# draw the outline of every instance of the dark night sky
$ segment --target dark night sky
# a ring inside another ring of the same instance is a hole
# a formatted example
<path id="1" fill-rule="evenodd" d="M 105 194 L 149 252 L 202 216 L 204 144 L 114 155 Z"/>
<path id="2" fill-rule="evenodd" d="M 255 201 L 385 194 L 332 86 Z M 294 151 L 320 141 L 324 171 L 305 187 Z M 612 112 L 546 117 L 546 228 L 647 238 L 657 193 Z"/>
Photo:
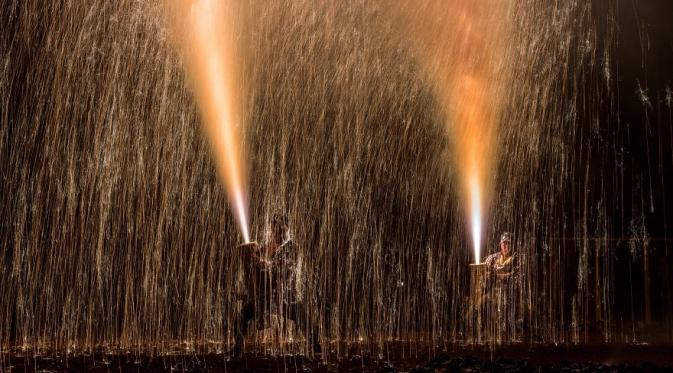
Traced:
<path id="1" fill-rule="evenodd" d="M 653 317 L 658 318 L 671 318 L 670 283 L 673 279 L 670 268 L 673 261 L 671 225 L 673 221 L 673 212 L 670 187 L 673 183 L 673 156 L 670 105 L 665 102 L 666 90 L 670 91 L 673 81 L 673 2 L 664 0 L 641 1 L 621 0 L 619 4 L 617 52 L 616 59 L 616 97 L 617 109 L 612 109 L 610 102 L 603 102 L 605 117 L 622 129 L 621 139 L 626 161 L 622 164 L 610 158 L 602 165 L 605 172 L 624 172 L 624 206 L 614 206 L 615 214 L 612 218 L 617 232 L 626 237 L 630 236 L 630 223 L 641 210 L 651 239 L 652 259 Z M 628 243 L 617 244 L 615 275 L 615 305 L 628 313 L 630 290 L 635 293 L 636 314 L 643 294 L 637 289 L 643 284 L 636 272 L 643 270 L 640 262 L 630 268 L 635 273 L 628 274 L 630 258 Z M 641 88 L 649 99 L 649 103 L 644 103 L 640 92 Z M 633 289 L 626 288 L 629 277 L 633 278 Z M 591 160 L 600 164 L 600 159 Z"/>

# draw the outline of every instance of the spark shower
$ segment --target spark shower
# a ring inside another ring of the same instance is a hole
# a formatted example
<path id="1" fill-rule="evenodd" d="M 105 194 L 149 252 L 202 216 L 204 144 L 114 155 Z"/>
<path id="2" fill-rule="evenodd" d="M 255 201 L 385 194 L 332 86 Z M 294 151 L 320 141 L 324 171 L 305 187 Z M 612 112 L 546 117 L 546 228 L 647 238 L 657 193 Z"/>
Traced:
<path id="1" fill-rule="evenodd" d="M 0 9 L 0 168 L 0 356 L 14 347 L 37 353 L 133 350 L 153 355 L 177 350 L 221 353 L 230 347 L 239 306 L 235 290 L 241 276 L 237 244 L 263 236 L 271 216 L 285 213 L 305 264 L 311 268 L 306 295 L 316 320 L 331 319 L 331 330 L 320 330 L 320 341 L 342 356 L 354 344 L 364 351 L 383 350 L 391 340 L 434 346 L 469 343 L 469 264 L 495 251 L 501 231 L 513 232 L 512 247 L 522 259 L 520 285 L 509 290 L 515 316 L 502 320 L 495 311 L 485 314 L 492 347 L 522 341 L 541 344 L 650 341 L 656 336 L 673 340 L 669 240 L 671 171 L 673 167 L 670 64 L 654 62 L 652 54 L 671 49 L 640 18 L 657 16 L 642 4 L 598 1 L 414 1 L 320 2 L 309 1 L 245 2 L 245 6 L 209 12 L 210 1 L 176 2 L 177 17 L 160 1 L 66 1 L 8 0 Z M 281 323 L 276 332 L 250 332 L 249 344 L 276 355 L 295 350 L 293 326 Z M 202 15 L 212 22 L 192 22 Z"/>

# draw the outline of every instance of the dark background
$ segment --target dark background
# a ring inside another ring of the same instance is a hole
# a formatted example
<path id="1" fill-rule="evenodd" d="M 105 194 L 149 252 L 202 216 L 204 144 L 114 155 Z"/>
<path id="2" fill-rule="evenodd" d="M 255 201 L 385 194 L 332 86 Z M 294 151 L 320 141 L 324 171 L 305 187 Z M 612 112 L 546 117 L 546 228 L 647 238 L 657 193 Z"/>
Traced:
<path id="1" fill-rule="evenodd" d="M 619 1 L 618 34 L 615 65 L 616 85 L 613 98 L 603 103 L 603 114 L 611 125 L 599 134 L 606 139 L 615 140 L 614 157 L 607 156 L 602 159 L 594 154 L 590 160 L 606 173 L 603 187 L 607 188 L 607 194 L 618 198 L 606 198 L 612 204 L 615 239 L 632 237 L 635 229 L 631 222 L 641 220 L 648 230 L 653 301 L 652 317 L 657 320 L 668 320 L 669 331 L 673 313 L 671 291 L 673 256 L 671 242 L 673 215 L 671 196 L 673 181 L 673 123 L 671 119 L 671 92 L 673 80 L 673 3 L 668 1 Z M 619 240 L 615 249 L 615 305 L 626 315 L 644 313 L 643 272 L 643 251 L 631 252 L 629 240 Z M 624 189 L 619 192 L 620 184 Z"/>

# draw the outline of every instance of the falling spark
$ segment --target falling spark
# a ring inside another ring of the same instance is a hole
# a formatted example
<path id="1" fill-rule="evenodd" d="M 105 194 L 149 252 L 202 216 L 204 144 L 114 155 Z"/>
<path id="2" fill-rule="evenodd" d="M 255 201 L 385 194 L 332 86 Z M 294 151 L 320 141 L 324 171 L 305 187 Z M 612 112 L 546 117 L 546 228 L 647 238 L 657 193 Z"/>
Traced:
<path id="1" fill-rule="evenodd" d="M 245 127 L 246 141 L 231 141 L 251 156 L 233 148 L 212 159 L 191 122 L 200 115 L 185 99 L 185 89 L 193 88 L 205 123 L 200 83 L 192 54 L 198 46 L 187 38 L 194 29 L 165 30 L 164 9 L 155 2 L 96 0 L 46 8 L 40 1 L 8 0 L 4 19 L 9 31 L 0 41 L 0 121 L 0 195 L 0 293 L 0 344 L 14 341 L 38 357 L 50 345 L 54 354 L 102 349 L 108 362 L 120 350 L 171 356 L 176 350 L 227 351 L 238 316 L 239 256 L 218 248 L 238 245 L 246 203 L 267 214 L 283 208 L 299 225 L 292 231 L 308 267 L 304 299 L 324 299 L 330 306 L 308 303 L 311 316 L 332 320 L 330 329 L 321 326 L 321 340 L 333 339 L 337 357 L 347 353 L 340 343 L 363 336 L 362 352 L 375 354 L 378 341 L 406 340 L 411 344 L 461 344 L 470 337 L 465 297 L 470 293 L 464 265 L 498 249 L 487 242 L 494 227 L 516 231 L 518 256 L 527 259 L 514 289 L 513 314 L 491 306 L 484 320 L 499 337 L 488 342 L 495 345 L 530 338 L 555 344 L 586 341 L 588 324 L 610 342 L 634 341 L 640 323 L 638 284 L 643 284 L 641 255 L 615 268 L 618 250 L 643 248 L 643 238 L 664 234 L 647 216 L 642 182 L 650 170 L 639 144 L 659 126 L 626 125 L 618 120 L 593 120 L 612 110 L 624 78 L 611 61 L 610 91 L 592 65 L 617 43 L 594 37 L 596 19 L 615 29 L 620 12 L 592 13 L 593 2 L 433 0 L 437 11 L 419 13 L 426 0 L 409 0 L 409 23 L 428 32 L 419 35 L 384 17 L 384 2 L 244 2 L 254 21 L 232 30 L 246 30 L 240 55 L 223 39 L 225 61 L 216 61 L 222 92 L 232 103 L 228 119 L 235 136 Z M 660 123 L 664 140 L 671 134 L 670 111 L 652 96 L 666 83 L 651 79 L 640 82 L 649 89 L 649 123 Z M 291 322 L 275 323 L 272 342 L 250 334 L 254 351 L 297 352 L 281 337 L 294 334 Z M 497 20 L 481 22 L 469 6 L 483 4 L 498 8 L 509 2 L 512 12 L 495 12 Z M 183 28 L 196 12 L 189 7 L 213 2 L 166 0 L 183 7 L 178 21 Z M 222 169 L 238 167 L 238 188 L 230 191 Z M 234 218 L 219 213 L 225 184 Z M 166 41 L 167 32 L 180 36 L 180 60 Z M 577 41 L 595 38 L 591 53 L 576 53 Z M 227 31 L 232 20 L 198 25 Z M 191 77 L 188 88 L 179 72 L 185 64 Z M 214 163 L 222 181 L 210 178 Z M 633 269 L 633 276 L 621 276 L 620 268 Z M 663 252 L 650 249 L 654 264 Z M 594 122 L 605 136 L 593 137 Z M 218 9 L 241 2 L 219 1 Z M 626 232 L 634 216 L 638 230 Z M 655 155 L 671 150 L 666 141 Z M 654 201 L 668 207 L 663 193 Z M 633 93 L 628 102 L 643 105 Z M 246 65 L 234 61 L 249 54 Z M 213 10 L 210 18 L 227 19 Z M 499 33 L 501 22 L 512 28 Z M 14 361 L 0 352 L 0 361 Z"/>
<path id="2" fill-rule="evenodd" d="M 236 59 L 236 50 L 231 17 L 232 8 L 223 2 L 212 0 L 181 0 L 178 5 L 176 14 L 188 14 L 183 24 L 178 19 L 178 28 L 181 32 L 182 45 L 186 55 L 187 63 L 203 118 L 204 126 L 210 140 L 216 159 L 217 167 L 227 189 L 245 243 L 250 242 L 249 235 L 245 181 L 242 159 L 240 129 L 243 125 L 240 110 L 240 83 L 237 78 Z"/>

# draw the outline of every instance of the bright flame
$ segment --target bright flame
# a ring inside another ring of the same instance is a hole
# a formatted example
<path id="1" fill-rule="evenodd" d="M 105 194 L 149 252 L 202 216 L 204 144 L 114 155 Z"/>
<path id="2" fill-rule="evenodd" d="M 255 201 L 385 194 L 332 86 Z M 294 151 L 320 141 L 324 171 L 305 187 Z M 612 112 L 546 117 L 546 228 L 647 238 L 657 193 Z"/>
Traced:
<path id="1" fill-rule="evenodd" d="M 470 184 L 470 209 L 472 229 L 473 242 L 475 258 L 475 263 L 480 264 L 480 247 L 481 235 L 482 213 L 481 201 L 482 201 L 480 186 L 477 177 L 472 177 Z"/>
<path id="2" fill-rule="evenodd" d="M 467 206 L 474 250 L 475 263 L 480 264 L 481 233 L 483 222 L 483 215 L 484 205 L 488 195 L 484 195 L 484 191 L 490 191 L 490 186 L 486 177 L 492 172 L 492 153 L 495 146 L 494 135 L 494 120 L 489 98 L 493 96 L 490 87 L 482 82 L 483 79 L 473 75 L 463 75 L 454 81 L 451 98 L 454 109 L 450 119 L 453 123 L 451 130 L 457 157 L 457 164 L 462 182 L 462 193 Z"/>
<path id="3" fill-rule="evenodd" d="M 420 47 L 428 73 L 434 83 L 439 101 L 444 110 L 447 129 L 453 145 L 455 163 L 460 181 L 460 190 L 472 236 L 475 262 L 480 264 L 482 227 L 485 223 L 484 215 L 488 209 L 491 187 L 490 183 L 497 143 L 495 137 L 507 72 L 501 61 L 507 60 L 502 55 L 507 50 L 504 43 L 507 33 L 509 16 L 516 2 L 512 0 L 416 0 L 407 2 L 402 14 L 408 19 L 412 34 L 420 38 Z"/>
<path id="4" fill-rule="evenodd" d="M 241 113 L 241 92 L 242 86 L 239 81 L 236 60 L 237 55 L 231 5 L 229 1 L 206 0 L 173 0 L 177 28 L 181 44 L 185 53 L 185 61 L 188 68 L 203 120 L 204 127 L 209 138 L 214 153 L 219 174 L 224 182 L 245 242 L 250 242 L 247 221 L 247 208 L 245 175 L 242 164 L 243 152 L 239 147 L 243 125 Z M 186 15 L 183 19 L 177 18 Z"/>

